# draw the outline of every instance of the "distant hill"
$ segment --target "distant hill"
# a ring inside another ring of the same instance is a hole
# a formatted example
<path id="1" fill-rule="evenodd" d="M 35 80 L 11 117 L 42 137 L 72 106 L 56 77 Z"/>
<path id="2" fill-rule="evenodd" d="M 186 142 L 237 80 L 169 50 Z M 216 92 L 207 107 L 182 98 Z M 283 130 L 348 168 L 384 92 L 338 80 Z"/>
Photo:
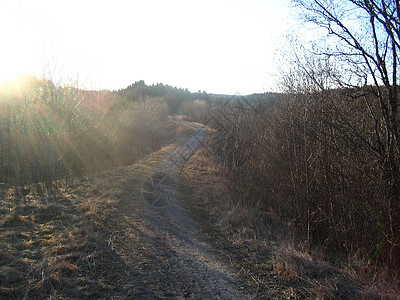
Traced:
<path id="1" fill-rule="evenodd" d="M 253 103 L 257 103 L 257 104 L 274 101 L 280 98 L 281 94 L 279 93 L 257 93 L 243 96 L 239 95 L 216 94 L 208 93 L 205 91 L 192 92 L 187 89 L 179 88 L 159 83 L 151 85 L 146 85 L 144 81 L 140 80 L 123 89 L 116 90 L 113 93 L 123 98 L 133 101 L 144 101 L 150 98 L 164 98 L 168 105 L 172 113 L 176 113 L 184 101 L 197 100 L 204 100 L 208 101 L 211 100 L 218 101 L 220 100 L 225 101 L 231 99 L 242 98 Z"/>
<path id="2" fill-rule="evenodd" d="M 132 84 L 125 88 L 114 91 L 114 93 L 128 100 L 135 101 L 144 101 L 150 98 L 164 98 L 172 113 L 177 112 L 183 101 L 190 100 L 198 99 L 202 99 L 207 100 L 209 96 L 205 91 L 201 92 L 201 91 L 194 93 L 191 92 L 187 89 L 179 88 L 159 83 L 151 85 L 146 85 L 144 81 L 140 80 Z"/>

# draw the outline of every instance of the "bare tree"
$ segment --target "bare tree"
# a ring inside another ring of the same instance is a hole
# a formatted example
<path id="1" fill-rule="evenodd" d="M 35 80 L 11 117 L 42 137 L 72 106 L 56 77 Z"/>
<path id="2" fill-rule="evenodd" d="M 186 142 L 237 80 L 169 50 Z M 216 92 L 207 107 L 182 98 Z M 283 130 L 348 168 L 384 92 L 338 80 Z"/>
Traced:
<path id="1" fill-rule="evenodd" d="M 400 28 L 400 4 L 398 0 L 292 0 L 293 4 L 297 7 L 303 20 L 327 31 L 326 48 L 315 51 L 316 55 L 325 55 L 337 61 L 342 69 L 341 75 L 334 78 L 340 87 L 349 87 L 358 89 L 357 97 L 362 97 L 369 114 L 370 126 L 374 139 L 360 139 L 370 151 L 374 153 L 379 159 L 387 189 L 386 194 L 388 219 L 385 230 L 388 254 L 391 263 L 398 267 L 400 266 L 400 196 L 400 118 L 398 110 L 399 100 L 399 74 Z"/>

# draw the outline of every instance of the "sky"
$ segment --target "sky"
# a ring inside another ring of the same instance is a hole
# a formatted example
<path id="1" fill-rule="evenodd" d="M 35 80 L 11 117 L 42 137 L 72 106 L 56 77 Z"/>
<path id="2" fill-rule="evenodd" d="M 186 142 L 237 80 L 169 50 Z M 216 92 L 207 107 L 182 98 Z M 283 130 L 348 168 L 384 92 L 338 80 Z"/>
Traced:
<path id="1" fill-rule="evenodd" d="M 87 89 L 105 89 L 114 90 L 123 88 L 139 80 L 152 84 L 160 82 L 193 91 L 204 90 L 210 93 L 241 94 L 261 93 L 275 90 L 277 61 L 282 40 L 286 34 L 293 26 L 289 0 L 111 0 L 107 1 L 97 0 L 0 0 L 0 26 L 1 30 L 0 65 L 0 80 L 5 80 L 26 72 L 48 77 L 65 84 L 72 83 Z"/>

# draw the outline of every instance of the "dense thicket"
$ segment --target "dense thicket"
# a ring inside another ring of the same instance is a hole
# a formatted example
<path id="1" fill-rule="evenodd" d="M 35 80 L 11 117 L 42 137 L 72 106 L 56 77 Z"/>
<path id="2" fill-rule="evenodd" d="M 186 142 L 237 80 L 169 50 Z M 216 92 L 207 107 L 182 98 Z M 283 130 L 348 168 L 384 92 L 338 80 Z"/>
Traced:
<path id="1" fill-rule="evenodd" d="M 336 260 L 341 254 L 345 254 L 361 265 L 378 262 L 388 267 L 396 276 L 400 276 L 400 116 L 398 108 L 400 101 L 398 86 L 400 38 L 399 23 L 400 11 L 398 1 L 294 0 L 304 19 L 324 29 L 329 33 L 318 47 L 313 44 L 309 48 L 292 46 L 295 51 L 291 61 L 291 65 L 282 78 L 284 96 L 280 101 L 268 102 L 256 109 L 250 98 L 233 98 L 227 103 L 213 103 L 195 102 L 185 105 L 185 110 L 193 116 L 200 111 L 214 111 L 213 115 L 198 117 L 212 120 L 215 130 L 210 139 L 209 148 L 213 149 L 214 157 L 225 164 L 230 175 L 230 182 L 244 204 L 257 206 L 261 209 L 272 207 L 290 225 L 305 232 L 308 249 L 322 245 Z"/>
<path id="2" fill-rule="evenodd" d="M 27 185 L 38 184 L 47 190 L 57 185 L 58 181 L 93 172 L 109 167 L 132 162 L 162 145 L 163 140 L 167 135 L 166 121 L 169 110 L 164 98 L 148 98 L 143 101 L 130 101 L 107 91 L 99 92 L 78 90 L 74 88 L 57 86 L 48 80 L 40 80 L 31 76 L 25 76 L 13 82 L 2 83 L 0 87 L 0 178 L 1 188 L 14 187 L 18 189 Z"/>
<path id="3" fill-rule="evenodd" d="M 263 105 L 255 105 L 251 100 L 243 98 L 233 98 L 228 102 L 214 102 L 196 101 L 185 103 L 183 107 L 184 111 L 213 126 L 215 131 L 209 135 L 207 147 L 212 150 L 214 159 L 222 163 L 228 172 L 231 187 L 238 196 L 238 200 L 245 206 L 255 206 L 261 211 L 268 211 L 272 208 L 288 226 L 306 236 L 306 243 L 309 249 L 317 246 L 325 249 L 327 254 L 336 260 L 347 256 L 354 265 L 364 266 L 369 263 L 379 261 L 398 272 L 392 258 L 395 245 L 389 239 L 392 229 L 400 226 L 399 219 L 393 219 L 391 215 L 399 213 L 398 208 L 391 203 L 390 185 L 381 160 L 370 148 L 365 145 L 365 141 L 375 142 L 374 131 L 370 124 L 369 110 L 364 105 L 366 99 L 357 96 L 364 95 L 363 89 L 333 89 L 322 92 L 292 93 L 281 95 L 279 100 L 265 101 Z M 371 99 L 375 96 L 368 94 Z"/>

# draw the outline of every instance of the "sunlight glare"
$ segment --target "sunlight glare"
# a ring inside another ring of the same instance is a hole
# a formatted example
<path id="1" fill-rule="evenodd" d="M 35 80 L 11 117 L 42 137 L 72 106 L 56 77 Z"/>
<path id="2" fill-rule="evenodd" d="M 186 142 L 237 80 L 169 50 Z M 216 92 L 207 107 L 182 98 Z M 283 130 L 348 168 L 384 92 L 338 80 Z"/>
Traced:
<path id="1" fill-rule="evenodd" d="M 1 64 L 0 73 L 0 81 L 13 81 L 22 74 L 27 73 L 28 69 L 27 71 L 24 67 L 24 64 L 15 57 L 16 58 L 10 58 L 9 60 L 5 60 L 4 58 L 0 59 L 0 66 Z"/>
<path id="2" fill-rule="evenodd" d="M 98 81 L 97 86 L 102 89 L 119 89 L 141 79 L 150 84 L 161 82 L 195 91 L 200 90 L 217 93 L 240 93 L 245 94 L 262 91 L 265 86 L 273 84 L 268 73 L 274 70 L 274 53 L 279 45 L 283 30 L 288 27 L 288 20 L 284 4 L 290 0 L 275 0 L 196 1 L 172 0 L 167 2 L 159 0 L 139 1 L 116 0 L 112 2 L 101 0 L 80 1 L 76 0 L 64 1 L 41 0 L 37 1 L 22 0 L 18 1 L 2 0 L 0 4 L 0 25 L 3 29 L 0 52 L 0 80 L 6 80 L 26 72 L 41 76 L 49 72 L 49 77 L 59 81 L 80 77 L 80 84 L 85 84 L 84 79 Z"/>
<path id="3" fill-rule="evenodd" d="M 23 20 L 18 5 L 10 1 L 6 1 L 2 3 L 0 19 L 0 24 L 2 31 L 0 53 L 0 81 L 10 81 L 22 74 L 35 71 L 33 67 L 36 62 L 33 58 L 34 51 L 36 47 L 33 35 L 29 28 L 31 27 L 30 24 L 26 24 L 27 20 Z"/>

